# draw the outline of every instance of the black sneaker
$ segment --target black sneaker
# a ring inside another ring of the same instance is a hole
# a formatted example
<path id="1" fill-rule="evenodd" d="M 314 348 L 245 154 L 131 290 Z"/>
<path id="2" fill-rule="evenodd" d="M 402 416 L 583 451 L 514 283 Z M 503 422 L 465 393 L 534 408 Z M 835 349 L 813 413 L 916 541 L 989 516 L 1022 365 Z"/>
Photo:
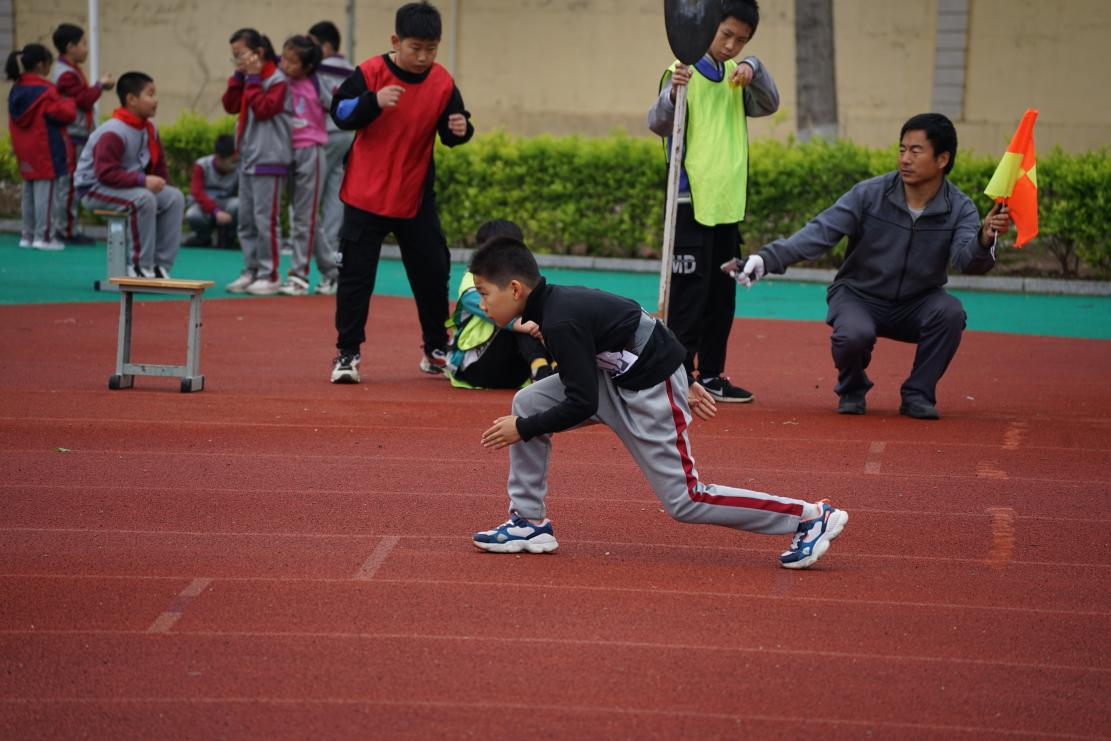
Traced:
<path id="1" fill-rule="evenodd" d="M 91 245 L 95 244 L 95 239 L 83 233 L 76 233 L 68 237 L 66 237 L 59 235 L 58 239 L 69 245 Z"/>
<path id="2" fill-rule="evenodd" d="M 331 374 L 331 383 L 336 384 L 356 384 L 360 383 L 360 375 L 357 367 L 361 360 L 361 356 L 357 353 L 352 354 L 342 354 L 334 359 L 334 367 Z"/>
<path id="3" fill-rule="evenodd" d="M 940 416 L 935 406 L 926 401 L 918 400 L 904 401 L 900 404 L 899 414 L 922 420 L 939 420 Z"/>
<path id="4" fill-rule="evenodd" d="M 728 377 L 720 376 L 700 379 L 699 383 L 706 389 L 715 400 L 728 403 L 750 403 L 754 398 L 752 393 L 731 383 Z"/>
<path id="5" fill-rule="evenodd" d="M 866 413 L 866 404 L 864 396 L 849 394 L 845 394 L 840 397 L 837 413 L 847 415 L 862 415 Z"/>

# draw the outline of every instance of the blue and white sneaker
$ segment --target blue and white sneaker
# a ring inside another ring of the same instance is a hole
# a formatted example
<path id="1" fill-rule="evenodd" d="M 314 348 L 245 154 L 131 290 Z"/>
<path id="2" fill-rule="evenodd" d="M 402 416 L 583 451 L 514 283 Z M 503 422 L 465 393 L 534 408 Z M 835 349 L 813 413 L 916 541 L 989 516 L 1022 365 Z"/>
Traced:
<path id="1" fill-rule="evenodd" d="M 473 537 L 473 544 L 480 549 L 496 553 L 518 553 L 524 551 L 531 553 L 547 553 L 555 551 L 558 547 L 550 520 L 546 519 L 536 524 L 512 511 L 511 519 L 494 529 L 475 533 Z"/>
<path id="2" fill-rule="evenodd" d="M 818 517 L 801 521 L 790 546 L 779 558 L 783 567 L 793 569 L 804 569 L 810 567 L 828 550 L 831 541 L 838 537 L 849 518 L 847 512 L 833 507 L 824 499 L 819 502 L 822 511 Z"/>

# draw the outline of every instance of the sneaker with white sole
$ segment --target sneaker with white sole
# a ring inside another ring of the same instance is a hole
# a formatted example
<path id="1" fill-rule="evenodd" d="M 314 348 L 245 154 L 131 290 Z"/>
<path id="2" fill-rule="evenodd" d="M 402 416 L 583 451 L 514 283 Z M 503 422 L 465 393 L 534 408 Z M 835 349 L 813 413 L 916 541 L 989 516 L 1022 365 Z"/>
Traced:
<path id="1" fill-rule="evenodd" d="M 33 240 L 31 243 L 31 248 L 44 251 L 59 251 L 64 250 L 65 246 L 63 242 L 53 239 L 49 240 Z"/>
<path id="2" fill-rule="evenodd" d="M 447 355 L 445 351 L 437 349 L 429 353 L 425 353 L 420 362 L 419 367 L 422 372 L 434 375 L 443 374 L 447 366 Z"/>
<path id="3" fill-rule="evenodd" d="M 290 296 L 305 296 L 310 294 L 308 281 L 298 275 L 291 275 L 287 276 L 287 281 L 279 288 L 279 293 Z"/>
<path id="4" fill-rule="evenodd" d="M 126 271 L 127 277 L 137 278 L 153 278 L 158 277 L 153 269 L 143 268 L 140 266 L 132 264 L 128 264 L 126 267 Z"/>
<path id="5" fill-rule="evenodd" d="M 26 238 L 21 238 L 19 242 L 19 248 L 30 249 L 32 245 L 33 240 Z"/>
<path id="6" fill-rule="evenodd" d="M 532 553 L 547 553 L 555 551 L 558 547 L 550 520 L 546 519 L 538 523 L 533 522 L 512 511 L 511 519 L 491 530 L 478 532 L 473 535 L 473 544 L 480 549 L 495 553 L 518 553 L 525 551 Z"/>
<path id="7" fill-rule="evenodd" d="M 258 278 L 246 287 L 245 291 L 251 295 L 265 296 L 276 295 L 279 291 L 281 284 L 279 280 L 271 280 L 264 278 Z"/>
<path id="8" fill-rule="evenodd" d="M 800 521 L 798 528 L 788 549 L 779 557 L 782 567 L 793 569 L 804 569 L 814 564 L 828 549 L 831 543 L 842 531 L 849 518 L 847 511 L 834 508 L 825 500 L 818 503 L 822 511 L 818 517 Z"/>
<path id="9" fill-rule="evenodd" d="M 170 273 L 168 269 L 161 266 L 156 265 L 154 269 L 155 277 L 163 279 L 171 279 Z"/>
<path id="10" fill-rule="evenodd" d="M 754 397 L 752 393 L 742 388 L 733 385 L 728 377 L 722 376 L 700 379 L 700 383 L 716 401 L 728 403 L 750 403 Z"/>
<path id="11" fill-rule="evenodd" d="M 354 354 L 342 354 L 334 359 L 334 364 L 331 376 L 331 383 L 336 384 L 356 384 L 360 383 L 360 378 L 358 367 L 361 360 L 360 354 L 356 353 Z"/>
<path id="12" fill-rule="evenodd" d="M 336 295 L 338 288 L 338 283 L 337 279 L 321 279 L 317 285 L 315 291 L 318 295 Z"/>
<path id="13" fill-rule="evenodd" d="M 242 293 L 246 292 L 247 287 L 255 281 L 255 277 L 253 272 L 245 269 L 237 278 L 225 286 L 225 290 L 229 293 Z"/>

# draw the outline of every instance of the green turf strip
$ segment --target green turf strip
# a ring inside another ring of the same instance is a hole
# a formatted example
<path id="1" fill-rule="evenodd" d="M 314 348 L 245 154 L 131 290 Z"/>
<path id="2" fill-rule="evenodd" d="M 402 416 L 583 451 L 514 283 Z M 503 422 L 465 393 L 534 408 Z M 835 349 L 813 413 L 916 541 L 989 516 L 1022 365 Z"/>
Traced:
<path id="1" fill-rule="evenodd" d="M 1111 340 L 1111 297 L 1063 296 L 953 290 L 965 305 L 969 329 L 1011 333 Z M 119 300 L 115 293 L 93 291 L 93 282 L 106 274 L 104 243 L 86 247 L 70 247 L 58 253 L 18 248 L 18 237 L 0 234 L 0 304 L 21 304 Z M 825 321 L 825 285 L 773 280 L 759 283 L 750 289 L 738 289 L 737 317 Z M 587 285 L 631 297 L 653 311 L 657 305 L 658 275 L 549 268 L 543 272 L 552 283 Z M 173 272 L 174 277 L 215 280 L 216 285 L 204 294 L 211 299 L 229 297 L 222 286 L 237 276 L 242 264 L 239 251 L 195 248 L 182 248 Z M 379 266 L 376 294 L 407 297 L 412 295 L 400 261 L 384 259 Z M 451 282 L 453 294 L 464 267 L 453 264 Z M 290 259 L 284 256 L 283 273 Z M 238 295 L 244 301 L 254 297 Z"/>

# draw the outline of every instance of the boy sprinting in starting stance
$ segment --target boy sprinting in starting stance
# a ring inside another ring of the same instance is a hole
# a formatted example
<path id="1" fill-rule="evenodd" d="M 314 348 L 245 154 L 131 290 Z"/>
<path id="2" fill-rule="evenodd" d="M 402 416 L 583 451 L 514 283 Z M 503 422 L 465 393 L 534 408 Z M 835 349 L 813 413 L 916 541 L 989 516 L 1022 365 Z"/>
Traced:
<path id="1" fill-rule="evenodd" d="M 849 514 L 822 501 L 812 503 L 700 481 L 693 459 L 687 428 L 693 412 L 706 419 L 714 413 L 714 399 L 697 384 L 689 389 L 683 361 L 687 351 L 663 324 L 643 311 L 635 301 L 594 289 L 546 284 L 530 251 L 518 240 L 502 236 L 483 245 L 473 254 L 469 268 L 482 299 L 481 309 L 501 327 L 518 316 L 542 338 L 560 371 L 515 393 L 511 415 L 500 417 L 482 435 L 482 446 L 493 449 L 510 446 L 510 519 L 498 527 L 472 536 L 476 547 L 493 552 L 553 552 L 558 546 L 550 521 L 544 517 L 551 434 L 592 422 L 608 425 L 622 440 L 672 517 L 682 522 L 719 525 L 764 534 L 795 534 L 779 561 L 786 568 L 807 568 L 822 556 L 847 523 Z"/>

